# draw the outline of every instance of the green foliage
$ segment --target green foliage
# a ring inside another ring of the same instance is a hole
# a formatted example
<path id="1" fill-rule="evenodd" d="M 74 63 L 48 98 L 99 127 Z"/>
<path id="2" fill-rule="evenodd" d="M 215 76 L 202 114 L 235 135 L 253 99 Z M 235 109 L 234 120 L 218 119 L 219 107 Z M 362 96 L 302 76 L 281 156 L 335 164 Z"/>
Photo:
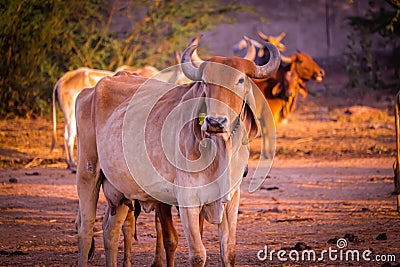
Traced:
<path id="1" fill-rule="evenodd" d="M 387 5 L 387 9 L 382 7 L 378 8 L 376 6 L 377 1 L 369 1 L 369 7 L 365 16 L 353 17 L 348 18 L 349 25 L 355 30 L 348 35 L 348 43 L 344 51 L 346 62 L 346 69 L 349 75 L 349 82 L 348 87 L 363 90 L 367 88 L 379 89 L 390 88 L 394 91 L 397 91 L 400 85 L 400 53 L 398 52 L 400 48 L 400 6 L 395 3 L 395 0 L 386 0 L 391 6 Z M 391 61 L 390 63 L 379 61 L 379 57 L 373 52 L 373 45 L 379 46 L 392 51 Z M 381 36 L 381 41 L 376 41 L 376 35 Z"/>
<path id="2" fill-rule="evenodd" d="M 0 4 L 1 9 L 0 24 L 1 28 L 0 43 L 1 55 L 7 55 L 1 58 L 0 70 L 2 74 L 0 80 L 0 116 L 23 116 L 42 115 L 50 110 L 49 105 L 51 98 L 52 87 L 57 80 L 67 70 L 81 66 L 96 67 L 101 67 L 100 55 L 97 51 L 107 52 L 104 39 L 106 39 L 107 30 L 103 31 L 107 26 L 104 22 L 104 15 L 108 11 L 102 9 L 102 1 L 73 1 L 51 0 L 47 1 L 37 0 L 22 1 L 4 0 Z"/>
<path id="3" fill-rule="evenodd" d="M 121 52 L 110 63 L 117 65 L 125 64 L 138 66 L 151 65 L 160 68 L 176 64 L 174 54 L 176 50 L 183 50 L 187 45 L 189 40 L 199 33 L 204 32 L 213 28 L 221 22 L 232 22 L 234 21 L 225 14 L 232 12 L 254 12 L 252 7 L 244 5 L 243 6 L 233 5 L 221 5 L 218 1 L 208 0 L 201 1 L 181 0 L 173 1 L 143 1 L 139 4 L 133 5 L 133 9 L 140 11 L 140 8 L 145 8 L 146 12 L 142 16 L 140 20 L 133 18 L 133 30 L 120 42 L 121 46 L 117 49 Z"/>
<path id="4" fill-rule="evenodd" d="M 233 22 L 226 14 L 232 12 L 246 12 L 255 13 L 252 7 L 244 5 L 222 5 L 213 0 L 194 1 L 186 0 L 123 1 L 89 0 L 84 1 L 70 0 L 0 0 L 0 52 L 2 56 L 0 64 L 0 117 L 19 116 L 41 116 L 50 112 L 51 95 L 54 84 L 65 72 L 83 66 L 111 70 L 123 64 L 139 67 L 150 64 L 160 69 L 175 63 L 174 51 L 184 49 L 190 39 L 199 33 L 211 29 L 221 22 Z M 116 18 L 124 18 L 129 25 L 125 31 L 112 31 L 112 25 Z"/>

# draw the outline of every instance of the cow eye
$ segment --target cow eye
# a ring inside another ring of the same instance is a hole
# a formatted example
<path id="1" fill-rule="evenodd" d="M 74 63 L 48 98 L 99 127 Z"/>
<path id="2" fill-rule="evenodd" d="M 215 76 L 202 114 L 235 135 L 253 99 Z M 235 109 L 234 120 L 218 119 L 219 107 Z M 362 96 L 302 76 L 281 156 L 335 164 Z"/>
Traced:
<path id="1" fill-rule="evenodd" d="M 244 78 L 240 78 L 238 81 L 238 84 L 242 84 L 244 82 Z"/>

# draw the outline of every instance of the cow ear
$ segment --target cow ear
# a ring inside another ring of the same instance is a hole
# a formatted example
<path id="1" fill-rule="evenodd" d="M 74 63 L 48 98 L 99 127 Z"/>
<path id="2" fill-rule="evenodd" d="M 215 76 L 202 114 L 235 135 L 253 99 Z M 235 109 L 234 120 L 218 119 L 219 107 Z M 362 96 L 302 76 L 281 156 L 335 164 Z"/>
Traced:
<path id="1" fill-rule="evenodd" d="M 246 102 L 245 106 L 243 120 L 247 134 L 247 137 L 244 137 L 243 144 L 246 144 L 251 141 L 258 137 L 259 137 L 261 128 L 258 120 L 255 113 Z"/>
<path id="2" fill-rule="evenodd" d="M 122 70 L 124 71 L 119 71 L 114 74 L 113 76 L 129 76 L 135 73 L 131 73 L 127 71 Z M 136 73 L 135 75 L 137 75 Z"/>
<path id="3" fill-rule="evenodd" d="M 273 96 L 277 96 L 278 95 L 282 92 L 282 88 L 281 83 L 277 82 L 279 83 L 275 83 L 277 84 L 272 88 L 272 92 L 271 92 Z"/>
<path id="4" fill-rule="evenodd" d="M 252 88 L 247 95 L 245 106 L 243 113 L 243 117 L 242 117 L 247 134 L 246 142 L 244 139 L 243 141 L 244 145 L 247 141 L 251 141 L 260 136 L 261 131 L 261 127 L 259 123 L 259 121 L 256 114 L 257 109 L 256 108 L 256 103 L 254 95 L 254 90 L 259 90 L 257 86 L 253 83 L 251 81 L 249 87 Z"/>

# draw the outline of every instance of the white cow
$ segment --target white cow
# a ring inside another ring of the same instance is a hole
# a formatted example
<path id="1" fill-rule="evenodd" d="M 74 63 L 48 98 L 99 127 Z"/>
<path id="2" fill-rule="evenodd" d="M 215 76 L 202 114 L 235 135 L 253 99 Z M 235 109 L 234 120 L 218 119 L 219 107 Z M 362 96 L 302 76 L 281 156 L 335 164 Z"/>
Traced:
<path id="1" fill-rule="evenodd" d="M 59 104 L 64 115 L 65 125 L 64 134 L 65 144 L 65 148 L 67 155 L 67 160 L 68 168 L 73 170 L 76 165 L 74 159 L 73 153 L 76 134 L 75 104 L 78 94 L 85 88 L 90 88 L 95 86 L 99 80 L 107 76 L 113 75 L 114 73 L 109 71 L 93 69 L 83 67 L 76 70 L 69 71 L 60 78 L 55 85 L 53 91 L 53 136 L 51 149 L 54 149 L 56 141 L 56 97 L 58 98 Z"/>
<path id="2" fill-rule="evenodd" d="M 95 86 L 99 80 L 107 76 L 111 76 L 120 71 L 126 71 L 145 77 L 154 77 L 160 80 L 173 83 L 187 83 L 190 81 L 182 79 L 182 72 L 178 67 L 169 69 L 166 71 L 160 72 L 157 68 L 150 66 L 146 66 L 142 68 L 138 68 L 126 65 L 123 65 L 114 72 L 83 67 L 66 73 L 58 80 L 53 90 L 53 136 L 51 149 L 54 150 L 56 139 L 56 98 L 57 96 L 62 111 L 64 115 L 65 125 L 64 135 L 67 158 L 68 169 L 74 170 L 76 166 L 73 155 L 76 133 L 75 104 L 78 95 L 84 88 L 91 88 Z"/>

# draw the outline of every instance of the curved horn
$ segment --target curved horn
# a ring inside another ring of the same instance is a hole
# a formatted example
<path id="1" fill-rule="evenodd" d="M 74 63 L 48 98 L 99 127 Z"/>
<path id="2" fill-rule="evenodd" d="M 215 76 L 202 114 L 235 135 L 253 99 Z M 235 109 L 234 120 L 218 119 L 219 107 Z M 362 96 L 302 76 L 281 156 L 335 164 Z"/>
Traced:
<path id="1" fill-rule="evenodd" d="M 258 31 L 257 31 L 259 36 L 264 40 L 273 44 L 278 47 L 279 51 L 282 52 L 286 50 L 286 46 L 282 43 L 281 44 L 282 39 L 286 36 L 286 32 L 282 32 L 277 36 L 275 37 L 271 35 L 272 36 L 268 36 L 263 33 L 264 32 Z"/>
<path id="2" fill-rule="evenodd" d="M 252 61 L 255 59 L 256 55 L 256 50 L 254 46 L 250 40 L 247 36 L 243 36 L 243 38 L 246 42 L 247 53 L 246 54 L 244 57 L 244 58 L 249 60 Z"/>
<path id="3" fill-rule="evenodd" d="M 182 70 L 186 77 L 194 81 L 201 81 L 202 79 L 202 75 L 198 67 L 195 66 L 192 61 L 192 56 L 195 50 L 197 50 L 197 45 L 189 45 L 182 54 L 181 63 Z"/>
<path id="4" fill-rule="evenodd" d="M 253 77 L 256 78 L 260 79 L 269 77 L 273 75 L 277 70 L 280 64 L 281 59 L 280 54 L 280 53 L 277 47 L 270 43 L 266 43 L 266 47 L 268 48 L 270 56 L 269 62 L 264 65 L 260 66 L 255 65 L 257 66 L 255 68 Z"/>
<path id="5" fill-rule="evenodd" d="M 281 61 L 286 64 L 291 64 L 292 63 L 292 59 L 289 57 L 288 57 L 281 55 Z"/>
<path id="6" fill-rule="evenodd" d="M 263 40 L 268 41 L 268 36 L 266 35 L 262 32 L 258 30 L 257 32 L 258 34 Z"/>
<path id="7" fill-rule="evenodd" d="M 192 63 L 197 67 L 199 67 L 204 61 L 199 56 L 196 48 L 193 53 L 191 57 Z M 203 34 L 199 34 L 190 41 L 189 46 L 194 45 L 198 46 L 199 44 L 200 39 L 203 37 Z"/>
<path id="8" fill-rule="evenodd" d="M 282 39 L 286 36 L 286 32 L 281 32 L 276 38 L 279 42 L 283 40 Z"/>

